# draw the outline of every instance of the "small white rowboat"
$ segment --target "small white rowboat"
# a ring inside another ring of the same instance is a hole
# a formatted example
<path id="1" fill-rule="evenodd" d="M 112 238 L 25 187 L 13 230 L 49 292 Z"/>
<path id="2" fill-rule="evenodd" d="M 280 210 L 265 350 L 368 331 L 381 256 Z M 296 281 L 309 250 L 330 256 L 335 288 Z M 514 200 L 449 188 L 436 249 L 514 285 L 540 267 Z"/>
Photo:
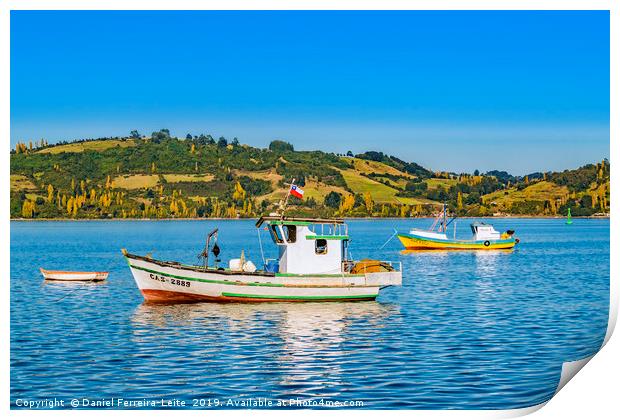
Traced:
<path id="1" fill-rule="evenodd" d="M 40 267 L 40 270 L 45 280 L 64 281 L 91 281 L 95 282 L 102 281 L 106 280 L 110 272 L 88 272 L 66 271 L 60 271 L 46 270 Z"/>

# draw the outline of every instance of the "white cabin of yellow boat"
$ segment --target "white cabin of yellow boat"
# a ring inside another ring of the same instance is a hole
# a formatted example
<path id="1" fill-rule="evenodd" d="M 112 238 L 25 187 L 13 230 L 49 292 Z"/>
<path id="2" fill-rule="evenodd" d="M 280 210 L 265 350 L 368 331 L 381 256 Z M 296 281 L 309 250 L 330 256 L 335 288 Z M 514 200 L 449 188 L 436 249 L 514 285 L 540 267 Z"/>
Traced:
<path id="1" fill-rule="evenodd" d="M 475 222 L 470 225 L 472 232 L 473 236 L 473 240 L 477 241 L 484 240 L 500 240 L 501 236 L 500 232 L 496 231 L 492 225 L 482 222 Z"/>

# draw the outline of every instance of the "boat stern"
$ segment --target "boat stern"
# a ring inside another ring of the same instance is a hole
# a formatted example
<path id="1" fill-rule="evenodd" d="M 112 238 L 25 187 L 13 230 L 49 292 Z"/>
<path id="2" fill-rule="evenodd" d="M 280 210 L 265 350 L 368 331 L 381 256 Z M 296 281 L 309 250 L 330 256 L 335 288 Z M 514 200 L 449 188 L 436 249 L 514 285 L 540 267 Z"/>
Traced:
<path id="1" fill-rule="evenodd" d="M 364 274 L 364 283 L 366 286 L 377 287 L 398 286 L 402 285 L 402 264 L 400 261 L 396 262 L 389 261 L 369 260 L 363 260 L 356 262 L 351 262 L 352 265 L 351 274 Z"/>
<path id="2" fill-rule="evenodd" d="M 366 273 L 366 285 L 371 286 L 387 287 L 388 286 L 402 286 L 402 271 L 391 271 L 389 272 L 384 272 Z"/>

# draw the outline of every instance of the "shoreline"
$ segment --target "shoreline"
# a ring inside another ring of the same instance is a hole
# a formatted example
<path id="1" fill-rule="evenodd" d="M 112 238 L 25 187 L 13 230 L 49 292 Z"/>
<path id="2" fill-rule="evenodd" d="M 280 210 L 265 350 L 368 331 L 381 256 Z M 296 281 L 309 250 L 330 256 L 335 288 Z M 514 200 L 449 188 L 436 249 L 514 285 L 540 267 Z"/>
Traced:
<path id="1" fill-rule="evenodd" d="M 101 222 L 132 221 L 142 221 L 146 222 L 159 221 L 230 221 L 253 220 L 257 218 L 109 218 L 95 219 L 81 218 L 77 219 L 71 218 L 10 218 L 10 222 L 52 222 L 57 221 L 70 222 L 90 222 L 94 221 Z M 566 216 L 530 215 L 506 215 L 504 216 L 483 216 L 477 217 L 469 216 L 457 217 L 460 219 L 566 219 Z M 433 216 L 426 216 L 424 217 L 344 217 L 345 220 L 406 220 L 429 219 L 433 219 Z M 611 219 L 609 214 L 604 216 L 572 216 L 572 219 Z"/>

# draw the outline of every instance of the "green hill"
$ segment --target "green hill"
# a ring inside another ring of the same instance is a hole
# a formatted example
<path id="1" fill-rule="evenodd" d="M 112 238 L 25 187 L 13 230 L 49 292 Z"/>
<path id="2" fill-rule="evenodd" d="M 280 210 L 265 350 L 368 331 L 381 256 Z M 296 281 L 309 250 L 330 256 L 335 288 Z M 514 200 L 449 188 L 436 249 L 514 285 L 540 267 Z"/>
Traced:
<path id="1" fill-rule="evenodd" d="M 587 215 L 609 211 L 609 163 L 605 161 L 570 171 L 543 174 L 539 180 L 506 176 L 434 173 L 414 163 L 373 151 L 354 156 L 344 156 L 318 151 L 296 151 L 292 145 L 283 141 L 274 141 L 267 150 L 220 138 L 216 141 L 209 135 L 192 136 L 182 139 L 171 137 L 168 130 L 162 130 L 147 138 L 133 133 L 131 137 L 86 140 L 50 145 L 43 141 L 36 145 L 19 143 L 11 153 L 11 218 L 144 218 L 193 217 L 252 217 L 274 210 L 289 188 L 287 184 L 293 177 L 305 192 L 303 200 L 290 198 L 289 213 L 301 215 L 376 216 L 419 216 L 431 214 L 443 201 L 461 215 L 524 214 L 563 214 L 570 205 L 574 215 Z"/>

